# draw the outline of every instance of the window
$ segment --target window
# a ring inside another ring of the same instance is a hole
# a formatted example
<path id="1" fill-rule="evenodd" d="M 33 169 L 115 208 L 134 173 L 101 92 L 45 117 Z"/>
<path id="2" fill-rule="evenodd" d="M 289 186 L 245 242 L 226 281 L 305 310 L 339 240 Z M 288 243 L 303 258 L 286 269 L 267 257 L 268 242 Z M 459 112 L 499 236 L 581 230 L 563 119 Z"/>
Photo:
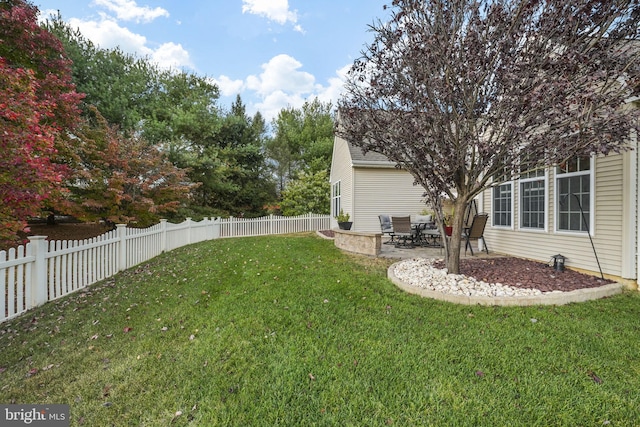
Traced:
<path id="1" fill-rule="evenodd" d="M 332 207 L 333 217 L 335 217 L 340 213 L 341 207 L 341 181 L 338 181 L 332 185 Z"/>
<path id="2" fill-rule="evenodd" d="M 545 197 L 545 173 L 544 169 L 538 169 L 532 171 L 521 173 L 520 178 L 520 228 L 545 229 Z"/>
<path id="3" fill-rule="evenodd" d="M 557 229 L 561 231 L 577 231 L 584 232 L 589 230 L 591 219 L 591 181 L 592 173 L 591 169 L 592 165 L 591 159 L 587 157 L 574 158 L 557 166 L 556 183 Z"/>
<path id="4" fill-rule="evenodd" d="M 508 182 L 494 187 L 492 197 L 493 226 L 503 226 L 510 227 L 512 223 L 512 183 Z"/>

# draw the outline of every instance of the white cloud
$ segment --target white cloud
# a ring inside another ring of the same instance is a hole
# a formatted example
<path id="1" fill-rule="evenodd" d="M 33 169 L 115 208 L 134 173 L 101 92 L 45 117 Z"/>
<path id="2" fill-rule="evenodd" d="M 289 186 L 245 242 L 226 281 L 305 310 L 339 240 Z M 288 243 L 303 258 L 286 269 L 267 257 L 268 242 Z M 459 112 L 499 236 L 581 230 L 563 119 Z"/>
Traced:
<path id="1" fill-rule="evenodd" d="M 270 20 L 283 25 L 289 22 L 296 24 L 298 19 L 297 12 L 289 10 L 288 0 L 243 0 L 242 12 L 263 16 Z"/>
<path id="2" fill-rule="evenodd" d="M 299 70 L 303 65 L 294 58 L 285 54 L 281 54 L 274 57 L 267 63 L 262 65 L 263 71 L 259 76 L 252 75 L 248 77 L 246 82 L 248 88 L 255 91 L 262 96 L 266 96 L 276 91 L 281 90 L 286 93 L 299 94 L 311 93 L 316 89 L 315 78 L 312 74 Z"/>
<path id="3" fill-rule="evenodd" d="M 222 96 L 234 96 L 238 94 L 243 90 L 245 85 L 242 80 L 233 80 L 227 76 L 223 75 L 217 78 L 211 79 L 213 83 L 217 85 L 220 91 Z"/>
<path id="4" fill-rule="evenodd" d="M 298 94 L 288 94 L 282 91 L 277 90 L 264 97 L 261 102 L 256 103 L 253 107 L 256 111 L 259 111 L 264 118 L 268 122 L 275 118 L 283 108 L 291 107 L 296 108 L 301 108 L 307 98 Z"/>
<path id="5" fill-rule="evenodd" d="M 145 23 L 150 22 L 159 17 L 169 17 L 169 12 L 165 9 L 158 7 L 152 9 L 147 6 L 142 7 L 138 6 L 135 0 L 94 0 L 95 5 L 102 6 L 111 11 L 116 13 L 118 18 L 126 21 L 145 22 Z"/>
<path id="6" fill-rule="evenodd" d="M 189 52 L 180 45 L 172 42 L 168 42 L 161 45 L 159 48 L 155 49 L 151 55 L 151 60 L 156 63 L 162 68 L 180 68 L 185 67 L 194 69 L 194 66 L 190 58 Z"/>
<path id="7" fill-rule="evenodd" d="M 300 108 L 308 97 L 321 90 L 322 86 L 315 84 L 315 78 L 312 74 L 300 70 L 302 64 L 294 58 L 284 53 L 271 58 L 267 63 L 262 64 L 262 73 L 258 75 L 250 75 L 244 80 L 234 80 L 224 75 L 212 80 L 219 87 L 222 96 L 229 97 L 246 92 L 250 92 L 249 100 L 257 97 L 257 101 L 249 102 L 247 109 L 250 114 L 260 111 L 265 120 L 269 121 L 277 116 L 282 109 L 288 107 Z"/>
<path id="8" fill-rule="evenodd" d="M 148 57 L 162 68 L 179 68 L 183 67 L 194 68 L 187 50 L 180 45 L 172 42 L 165 43 L 156 48 L 149 47 L 147 38 L 139 34 L 133 33 L 129 29 L 119 26 L 117 22 L 104 15 L 100 21 L 88 20 L 81 20 L 76 18 L 72 18 L 68 21 L 71 28 L 78 28 L 83 35 L 100 47 L 106 49 L 119 48 L 124 52 L 140 56 Z"/>
<path id="9" fill-rule="evenodd" d="M 317 83 L 315 77 L 311 74 L 301 70 L 302 64 L 294 58 L 288 55 L 282 54 L 274 57 L 262 66 L 263 72 L 259 75 L 250 75 L 244 80 L 233 80 L 226 76 L 221 76 L 213 81 L 220 89 L 222 96 L 234 96 L 239 93 L 245 92 L 243 99 L 258 99 L 247 104 L 247 111 L 252 114 L 259 110 L 267 122 L 276 117 L 281 110 L 288 107 L 301 108 L 305 101 L 312 99 L 316 97 L 323 102 L 331 102 L 334 107 L 344 89 L 345 76 L 352 65 L 347 65 L 336 71 L 335 76 L 330 78 L 326 86 Z"/>
<path id="10" fill-rule="evenodd" d="M 78 28 L 82 34 L 101 48 L 108 49 L 119 47 L 124 51 L 130 53 L 136 53 L 144 55 L 150 55 L 153 51 L 145 45 L 148 43 L 146 37 L 132 32 L 129 29 L 119 26 L 117 22 L 104 16 L 101 21 L 87 20 L 83 20 L 76 18 L 72 18 L 68 21 L 71 28 Z"/>
<path id="11" fill-rule="evenodd" d="M 46 9 L 44 10 L 40 10 L 40 12 L 37 19 L 39 24 L 43 24 L 45 21 L 50 20 L 58 16 L 58 10 L 54 9 Z"/>
<path id="12" fill-rule="evenodd" d="M 341 95 L 344 91 L 344 86 L 346 79 L 347 73 L 351 67 L 351 64 L 349 64 L 336 71 L 336 76 L 330 78 L 328 86 L 322 88 L 317 94 L 318 99 L 323 102 L 331 102 L 334 107 L 335 107 Z"/>

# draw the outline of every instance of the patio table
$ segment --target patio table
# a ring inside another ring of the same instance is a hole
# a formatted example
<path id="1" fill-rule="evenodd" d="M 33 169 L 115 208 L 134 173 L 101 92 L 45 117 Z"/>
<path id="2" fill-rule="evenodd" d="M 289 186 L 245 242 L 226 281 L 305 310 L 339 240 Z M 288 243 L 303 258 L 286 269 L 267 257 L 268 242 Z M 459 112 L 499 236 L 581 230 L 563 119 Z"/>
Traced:
<path id="1" fill-rule="evenodd" d="M 426 246 L 433 247 L 437 247 L 441 248 L 442 246 L 441 237 L 440 233 L 438 229 L 424 229 L 421 234 L 425 237 L 424 241 Z"/>
<path id="2" fill-rule="evenodd" d="M 424 247 L 441 247 L 438 241 L 440 236 L 439 231 L 436 229 L 431 228 L 434 224 L 431 222 L 412 222 L 412 228 L 414 236 L 416 243 Z"/>

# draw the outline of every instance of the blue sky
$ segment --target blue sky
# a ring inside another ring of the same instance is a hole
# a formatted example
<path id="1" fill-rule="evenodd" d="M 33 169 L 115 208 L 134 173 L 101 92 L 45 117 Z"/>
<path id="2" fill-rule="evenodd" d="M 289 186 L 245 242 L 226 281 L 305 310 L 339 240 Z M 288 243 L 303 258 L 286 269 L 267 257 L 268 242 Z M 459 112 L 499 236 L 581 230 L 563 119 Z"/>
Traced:
<path id="1" fill-rule="evenodd" d="M 259 110 L 269 122 L 283 108 L 289 106 L 299 108 L 305 100 L 316 97 L 325 102 L 330 101 L 335 105 L 341 91 L 344 74 L 373 36 L 367 26 L 380 19 L 384 20 L 389 14 L 382 8 L 389 0 L 68 0 L 30 0 L 40 9 L 43 16 L 59 10 L 64 21 L 81 30 L 82 34 L 104 48 L 120 47 L 123 51 L 149 57 L 161 66 L 179 68 L 210 78 L 217 83 L 221 91 L 220 106 L 229 108 L 236 95 L 240 93 L 250 115 Z"/>

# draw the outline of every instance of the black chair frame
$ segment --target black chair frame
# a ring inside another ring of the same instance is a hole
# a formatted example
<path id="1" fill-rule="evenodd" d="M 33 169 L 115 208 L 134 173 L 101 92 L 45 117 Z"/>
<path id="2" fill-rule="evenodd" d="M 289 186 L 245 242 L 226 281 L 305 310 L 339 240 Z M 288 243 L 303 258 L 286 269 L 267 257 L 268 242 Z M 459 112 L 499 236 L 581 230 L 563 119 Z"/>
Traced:
<path id="1" fill-rule="evenodd" d="M 474 255 L 472 246 L 470 241 L 482 239 L 484 248 L 487 254 L 489 253 L 488 246 L 485 239 L 483 235 L 486 225 L 488 218 L 488 214 L 482 213 L 474 215 L 470 228 L 465 229 L 463 236 L 465 240 L 465 255 L 468 249 L 470 250 L 472 255 Z"/>

